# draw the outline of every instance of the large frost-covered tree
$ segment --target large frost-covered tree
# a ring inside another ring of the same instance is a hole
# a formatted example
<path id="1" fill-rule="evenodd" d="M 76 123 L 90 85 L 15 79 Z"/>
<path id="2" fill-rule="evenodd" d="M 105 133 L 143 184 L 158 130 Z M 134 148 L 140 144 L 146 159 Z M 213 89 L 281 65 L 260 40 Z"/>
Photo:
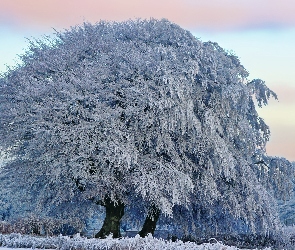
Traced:
<path id="1" fill-rule="evenodd" d="M 152 19 L 122 22 L 100 22 L 95 25 L 86 24 L 56 34 L 56 39 L 39 40 L 31 42 L 28 51 L 21 57 L 22 64 L 6 72 L 0 79 L 0 146 L 13 158 L 1 168 L 1 178 L 5 186 L 20 196 L 29 197 L 41 207 L 55 208 L 65 203 L 72 204 L 93 202 L 106 207 L 106 219 L 97 237 L 103 237 L 110 233 L 119 236 L 119 222 L 124 213 L 124 207 L 140 200 L 147 206 L 147 217 L 140 234 L 144 236 L 153 231 L 160 213 L 172 215 L 174 206 L 179 205 L 189 209 L 193 203 L 210 211 L 220 207 L 236 218 L 243 218 L 254 227 L 258 216 L 264 228 L 276 226 L 276 214 L 272 196 L 266 191 L 270 186 L 267 179 L 262 184 L 259 180 L 260 166 L 255 160 L 259 152 L 265 153 L 265 145 L 269 138 L 269 128 L 257 114 L 253 99 L 254 95 L 260 106 L 267 103 L 270 96 L 277 96 L 260 80 L 247 81 L 248 74 L 236 56 L 225 51 L 215 43 L 198 41 L 191 33 L 168 21 Z M 282 184 L 274 186 L 285 194 L 290 191 Z"/>

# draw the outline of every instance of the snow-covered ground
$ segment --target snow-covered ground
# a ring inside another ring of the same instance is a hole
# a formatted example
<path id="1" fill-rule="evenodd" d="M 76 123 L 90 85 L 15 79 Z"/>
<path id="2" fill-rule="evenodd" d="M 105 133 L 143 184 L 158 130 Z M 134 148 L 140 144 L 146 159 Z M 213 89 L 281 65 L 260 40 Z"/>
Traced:
<path id="1" fill-rule="evenodd" d="M 16 234 L 4 235 L 0 234 L 0 245 L 2 244 L 0 250 L 21 249 L 26 249 L 30 248 L 37 249 L 59 249 L 66 250 L 70 249 L 75 250 L 75 249 L 84 250 L 90 249 L 94 250 L 99 249 L 124 249 L 133 250 L 137 249 L 156 250 L 227 250 L 236 250 L 239 248 L 232 246 L 227 246 L 213 239 L 211 243 L 205 243 L 201 245 L 197 245 L 196 243 L 188 242 L 185 243 L 181 241 L 172 242 L 154 238 L 151 236 L 144 238 L 137 236 L 133 238 L 111 239 L 113 238 L 101 239 L 89 239 L 81 237 L 77 235 L 72 238 L 64 236 L 52 237 L 37 237 L 26 235 Z"/>
<path id="2" fill-rule="evenodd" d="M 28 248 L 10 248 L 4 247 L 0 247 L 1 250 L 10 250 L 14 249 L 21 250 L 28 250 Z M 48 250 L 50 250 L 49 248 Z"/>

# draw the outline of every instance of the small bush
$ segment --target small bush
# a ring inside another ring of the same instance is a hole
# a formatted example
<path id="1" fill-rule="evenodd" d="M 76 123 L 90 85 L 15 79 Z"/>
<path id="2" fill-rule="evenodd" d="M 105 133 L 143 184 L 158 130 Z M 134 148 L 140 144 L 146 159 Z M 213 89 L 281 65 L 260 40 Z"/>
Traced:
<path id="1" fill-rule="evenodd" d="M 46 217 L 42 217 L 42 218 L 33 215 L 26 217 L 22 218 L 18 218 L 8 222 L 6 221 L 0 221 L 0 233 L 5 234 L 17 233 L 24 234 L 44 236 L 50 236 L 62 234 L 63 235 L 72 235 L 82 231 L 85 225 L 81 220 L 77 219 L 65 220 Z"/>

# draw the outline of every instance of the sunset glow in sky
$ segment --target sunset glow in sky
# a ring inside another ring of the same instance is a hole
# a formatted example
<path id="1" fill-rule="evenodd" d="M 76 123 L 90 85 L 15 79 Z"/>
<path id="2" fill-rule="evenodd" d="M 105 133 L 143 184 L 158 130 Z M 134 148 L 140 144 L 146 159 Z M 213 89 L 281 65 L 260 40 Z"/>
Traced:
<path id="1" fill-rule="evenodd" d="M 259 109 L 259 113 L 270 127 L 272 133 L 267 148 L 268 155 L 282 156 L 295 162 L 295 33 L 295 0 L 171 0 L 25 0 L 0 0 L 0 72 L 6 71 L 6 65 L 11 66 L 15 65 L 17 61 L 17 54 L 22 54 L 28 45 L 27 38 L 40 38 L 44 35 L 50 35 L 54 33 L 53 28 L 60 30 L 80 24 L 85 21 L 94 23 L 100 20 L 120 21 L 138 18 L 166 18 L 191 32 L 203 41 L 213 41 L 218 42 L 220 46 L 235 53 L 240 59 L 242 63 L 250 73 L 249 79 L 258 78 L 265 80 L 267 85 L 278 94 L 279 102 L 271 101 L 269 106 Z"/>

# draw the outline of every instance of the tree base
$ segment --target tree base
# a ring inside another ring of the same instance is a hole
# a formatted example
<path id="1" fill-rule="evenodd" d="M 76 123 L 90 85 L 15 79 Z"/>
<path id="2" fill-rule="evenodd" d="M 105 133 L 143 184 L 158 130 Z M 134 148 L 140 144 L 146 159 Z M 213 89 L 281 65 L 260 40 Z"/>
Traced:
<path id="1" fill-rule="evenodd" d="M 156 225 L 160 215 L 160 210 L 154 205 L 152 205 L 149 210 L 148 214 L 146 218 L 143 226 L 141 232 L 140 230 L 139 234 L 141 237 L 145 237 L 149 234 L 155 235 L 154 234 L 154 232 L 156 228 Z"/>
<path id="2" fill-rule="evenodd" d="M 106 216 L 102 227 L 99 232 L 95 235 L 95 238 L 105 238 L 112 233 L 113 237 L 113 238 L 117 238 L 121 237 L 120 230 L 120 221 L 124 214 L 124 207 L 125 207 L 124 203 L 123 203 L 119 201 L 115 202 L 110 199 L 111 198 L 106 198 L 104 201 L 104 205 L 106 209 Z"/>

